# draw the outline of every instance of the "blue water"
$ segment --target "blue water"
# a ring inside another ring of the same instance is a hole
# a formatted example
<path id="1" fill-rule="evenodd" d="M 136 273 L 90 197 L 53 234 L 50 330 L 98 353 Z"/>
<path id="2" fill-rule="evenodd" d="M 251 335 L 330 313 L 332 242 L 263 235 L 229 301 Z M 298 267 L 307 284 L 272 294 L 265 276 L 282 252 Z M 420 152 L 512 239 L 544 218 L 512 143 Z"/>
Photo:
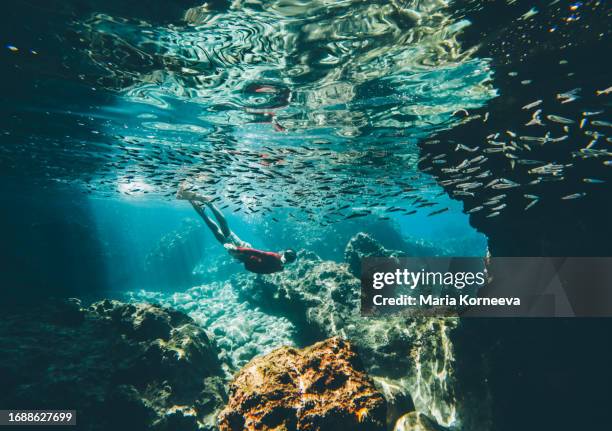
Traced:
<path id="1" fill-rule="evenodd" d="M 231 261 L 190 205 L 184 202 L 169 202 L 130 197 L 118 199 L 88 197 L 87 204 L 93 216 L 93 225 L 98 238 L 110 250 L 104 265 L 113 290 L 147 288 L 156 277 L 155 273 L 143 273 L 142 269 L 148 254 L 154 250 L 164 235 L 173 235 L 184 230 L 185 222 L 197 227 L 191 235 L 202 240 L 194 243 L 203 246 L 204 250 L 199 250 L 196 245 L 186 245 L 180 252 L 185 261 L 201 268 L 214 267 L 221 261 Z M 363 223 L 352 223 L 347 226 L 319 227 L 296 221 L 292 229 L 279 235 L 280 228 L 260 217 L 245 217 L 229 213 L 227 219 L 230 226 L 239 237 L 259 248 L 274 251 L 289 248 L 310 250 L 324 258 L 343 261 L 344 246 L 351 236 L 361 231 L 370 232 L 390 248 L 398 244 L 397 234 L 407 243 L 414 242 L 425 243 L 438 255 L 481 255 L 486 248 L 486 237 L 469 227 L 467 217 L 458 211 L 439 215 L 437 223 L 431 223 L 431 218 L 424 215 L 416 215 L 406 222 L 402 216 L 394 216 L 391 220 L 369 226 Z M 163 288 L 180 290 L 188 286 L 182 284 L 172 285 L 171 278 Z M 238 273 L 244 271 L 239 263 L 234 263 L 231 269 Z M 336 249 L 330 249 L 329 242 L 338 242 Z"/>
<path id="2" fill-rule="evenodd" d="M 331 336 L 349 336 L 379 346 L 368 354 L 392 363 L 388 369 L 377 363 L 370 371 L 406 393 L 402 412 L 418 409 L 451 429 L 527 429 L 579 429 L 589 422 L 608 423 L 599 406 L 609 393 L 605 323 L 541 320 L 537 322 L 432 320 L 395 322 L 367 320 L 331 300 L 340 278 L 358 290 L 359 281 L 349 275 L 344 255 L 346 245 L 357 233 L 365 232 L 387 249 L 413 256 L 601 256 L 612 254 L 609 188 L 612 170 L 611 6 L 609 1 L 450 0 L 352 0 L 150 1 L 145 4 L 120 0 L 19 1 L 4 7 L 0 22 L 0 277 L 3 304 L 15 300 L 28 305 L 55 297 L 80 297 L 84 304 L 102 298 L 154 302 L 181 310 L 211 332 L 225 367 L 234 372 L 251 359 L 282 345 L 298 346 Z M 174 197 L 182 184 L 214 200 L 239 238 L 264 251 L 298 250 L 303 259 L 276 276 L 258 278 L 226 252 L 188 203 Z M 283 284 L 310 298 L 305 301 L 271 300 L 260 290 Z M 304 315 L 321 311 L 332 316 L 313 331 Z M 603 354 L 589 353 L 596 344 Z"/>
<path id="3" fill-rule="evenodd" d="M 609 25 L 596 17 L 610 11 L 601 2 L 558 2 L 535 6 L 527 2 L 498 3 L 495 7 L 468 1 L 298 3 L 273 1 L 234 5 L 219 2 L 207 6 L 174 4 L 144 9 L 118 3 L 91 3 L 80 8 L 70 2 L 59 8 L 23 3 L 8 10 L 2 42 L 2 127 L 0 161 L 6 187 L 31 187 L 43 196 L 47 190 L 84 199 L 78 205 L 92 216 L 84 224 L 95 229 L 101 243 L 112 250 L 106 268 L 130 268 L 131 284 L 137 284 L 139 264 L 163 236 L 180 228 L 181 219 L 197 217 L 186 204 L 175 199 L 176 190 L 184 181 L 200 193 L 214 198 L 240 238 L 266 249 L 305 248 L 339 262 L 350 234 L 368 230 L 391 243 L 422 243 L 432 247 L 426 253 L 482 256 L 487 252 L 488 238 L 521 221 L 529 238 L 531 226 L 553 214 L 580 214 L 580 201 L 596 207 L 603 198 L 609 173 L 606 149 L 589 145 L 592 136 L 606 137 L 608 109 L 605 74 L 599 72 L 597 53 L 585 60 L 577 41 L 594 49 L 604 47 Z M 200 233 L 212 256 L 221 252 L 204 227 Z M 542 114 L 521 107 L 540 98 L 545 100 Z M 530 115 L 541 115 L 545 126 L 525 127 Z M 529 37 L 546 41 L 534 49 L 522 46 Z M 545 168 L 551 164 L 564 167 L 553 174 Z M 549 119 L 551 114 L 563 117 L 568 124 Z M 597 112 L 587 122 L 584 112 Z M 568 91 L 578 97 L 565 100 Z M 37 196 L 34 204 L 45 206 Z"/>

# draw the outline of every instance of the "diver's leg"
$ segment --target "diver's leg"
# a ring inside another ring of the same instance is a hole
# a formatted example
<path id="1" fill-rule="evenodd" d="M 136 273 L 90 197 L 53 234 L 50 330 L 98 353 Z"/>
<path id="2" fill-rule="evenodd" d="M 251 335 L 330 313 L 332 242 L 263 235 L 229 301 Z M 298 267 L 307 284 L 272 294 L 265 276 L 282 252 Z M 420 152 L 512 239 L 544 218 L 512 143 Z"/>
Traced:
<path id="1" fill-rule="evenodd" d="M 205 203 L 211 211 L 215 217 L 218 222 L 222 232 L 226 236 L 231 236 L 232 232 L 229 226 L 225 217 L 215 204 L 209 201 Z"/>
<path id="2" fill-rule="evenodd" d="M 205 203 L 209 208 L 214 215 L 218 222 L 222 233 L 226 237 L 226 241 L 240 247 L 246 247 L 250 248 L 252 246 L 250 244 L 240 239 L 230 228 L 225 217 L 219 209 L 211 202 L 209 201 Z"/>
<path id="3" fill-rule="evenodd" d="M 222 244 L 228 243 L 227 237 L 223 233 L 217 224 L 211 219 L 207 216 L 202 206 L 191 200 L 190 202 L 196 211 L 202 218 L 205 222 L 217 240 Z"/>

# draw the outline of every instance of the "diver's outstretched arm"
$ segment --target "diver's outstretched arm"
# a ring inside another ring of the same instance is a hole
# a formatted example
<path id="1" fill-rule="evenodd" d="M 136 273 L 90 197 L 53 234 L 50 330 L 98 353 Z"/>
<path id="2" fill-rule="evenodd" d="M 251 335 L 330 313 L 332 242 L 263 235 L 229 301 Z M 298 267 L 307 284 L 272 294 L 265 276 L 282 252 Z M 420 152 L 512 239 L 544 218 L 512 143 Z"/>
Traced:
<path id="1" fill-rule="evenodd" d="M 205 222 L 215 237 L 221 244 L 225 244 L 227 241 L 227 237 L 223 233 L 217 224 L 206 215 L 202 206 L 194 201 L 190 201 L 191 204 L 196 211 L 202 218 Z"/>

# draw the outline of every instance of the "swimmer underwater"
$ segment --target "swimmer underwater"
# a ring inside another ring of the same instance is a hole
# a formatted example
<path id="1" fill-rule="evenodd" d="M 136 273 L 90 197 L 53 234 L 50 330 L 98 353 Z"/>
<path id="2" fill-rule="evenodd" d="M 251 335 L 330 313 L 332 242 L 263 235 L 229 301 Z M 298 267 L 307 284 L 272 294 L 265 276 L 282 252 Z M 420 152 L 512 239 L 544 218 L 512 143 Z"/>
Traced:
<path id="1" fill-rule="evenodd" d="M 282 271 L 286 265 L 295 261 L 297 257 L 296 251 L 289 249 L 277 253 L 254 249 L 250 244 L 240 239 L 229 227 L 225 218 L 219 209 L 206 197 L 189 190 L 187 185 L 184 182 L 180 187 L 176 195 L 177 199 L 188 200 L 207 225 L 217 240 L 221 243 L 231 256 L 235 258 L 244 264 L 246 270 L 259 274 L 269 274 Z M 210 210 L 216 219 L 218 224 L 209 217 L 205 211 L 206 207 Z"/>

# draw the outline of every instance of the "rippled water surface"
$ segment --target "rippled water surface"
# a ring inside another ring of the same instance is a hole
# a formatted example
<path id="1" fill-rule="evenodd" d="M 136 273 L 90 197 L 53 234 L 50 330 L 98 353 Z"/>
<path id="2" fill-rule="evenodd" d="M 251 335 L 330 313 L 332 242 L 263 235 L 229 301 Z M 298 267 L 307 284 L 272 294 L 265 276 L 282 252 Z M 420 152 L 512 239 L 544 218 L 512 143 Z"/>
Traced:
<path id="1" fill-rule="evenodd" d="M 216 1 L 203 4 L 187 1 L 136 6 L 115 2 L 24 2 L 9 11 L 3 37 L 3 105 L 2 170 L 7 175 L 70 184 L 96 196 L 162 197 L 172 199 L 179 183 L 187 179 L 193 188 L 214 196 L 228 209 L 250 215 L 289 207 L 297 218 L 308 218 L 322 225 L 365 216 L 432 215 L 484 210 L 494 218 L 507 207 L 505 189 L 521 191 L 521 209 L 549 191 L 528 189 L 529 181 L 558 180 L 574 160 L 595 157 L 601 166 L 609 156 L 609 87 L 605 48 L 609 48 L 610 8 L 605 2 L 415 1 Z M 540 149 L 584 133 L 589 140 L 564 149 L 565 159 Z M 471 121 L 483 136 L 462 135 L 433 139 Z M 587 187 L 608 181 L 609 169 L 595 178 L 581 175 Z M 591 47 L 589 70 L 576 54 L 585 47 Z M 568 187 L 560 196 L 581 197 L 582 188 Z M 545 98 L 545 105 L 520 109 L 519 102 L 527 103 Z M 534 170 L 528 180 L 514 175 L 524 166 Z M 544 120 L 525 131 L 516 130 L 532 118 Z M 587 146 L 595 133 L 604 148 Z M 488 105 L 495 100 L 506 110 L 488 111 Z M 497 127 L 500 116 L 514 125 Z M 555 58 L 550 64 L 540 65 L 541 58 Z M 494 160 L 501 156 L 509 162 L 501 166 Z M 448 198 L 466 200 L 464 206 Z"/>

